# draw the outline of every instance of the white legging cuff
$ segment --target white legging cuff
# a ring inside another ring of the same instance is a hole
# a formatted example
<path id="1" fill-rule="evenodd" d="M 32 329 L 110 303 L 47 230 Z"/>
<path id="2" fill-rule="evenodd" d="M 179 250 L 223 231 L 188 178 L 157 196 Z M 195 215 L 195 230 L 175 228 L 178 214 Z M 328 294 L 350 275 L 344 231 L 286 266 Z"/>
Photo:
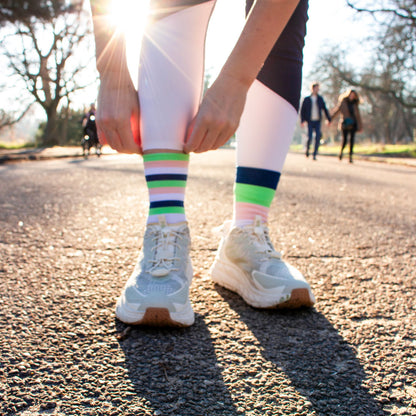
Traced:
<path id="1" fill-rule="evenodd" d="M 287 101 L 259 81 L 256 80 L 249 90 L 245 107 L 236 135 L 237 141 L 237 166 L 251 167 L 271 170 L 281 172 L 287 154 L 292 140 L 297 118 L 297 113 L 294 107 Z"/>

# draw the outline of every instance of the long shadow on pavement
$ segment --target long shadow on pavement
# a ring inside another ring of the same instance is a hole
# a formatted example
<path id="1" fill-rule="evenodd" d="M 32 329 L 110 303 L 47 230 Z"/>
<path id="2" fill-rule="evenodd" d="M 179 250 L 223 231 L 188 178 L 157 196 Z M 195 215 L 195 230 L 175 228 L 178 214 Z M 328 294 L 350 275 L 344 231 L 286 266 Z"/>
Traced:
<path id="1" fill-rule="evenodd" d="M 120 345 L 125 355 L 129 377 L 135 388 L 137 395 L 143 403 L 147 405 L 147 410 L 153 410 L 153 414 L 187 416 L 199 415 L 222 416 L 231 416 L 242 415 L 236 409 L 229 393 L 224 383 L 213 346 L 210 333 L 202 317 L 197 314 L 195 323 L 192 327 L 183 329 L 133 327 L 126 338 L 120 341 Z M 127 328 L 123 323 L 116 321 L 117 332 L 121 332 Z"/>
<path id="2" fill-rule="evenodd" d="M 325 316 L 313 309 L 303 309 L 290 311 L 260 310 L 249 307 L 239 296 L 217 285 L 216 290 L 239 316 L 259 342 L 262 348 L 264 358 L 273 363 L 284 372 L 298 392 L 312 403 L 312 409 L 319 415 L 338 416 L 387 415 L 362 384 L 365 379 L 366 375 L 353 350 L 328 320 Z"/>

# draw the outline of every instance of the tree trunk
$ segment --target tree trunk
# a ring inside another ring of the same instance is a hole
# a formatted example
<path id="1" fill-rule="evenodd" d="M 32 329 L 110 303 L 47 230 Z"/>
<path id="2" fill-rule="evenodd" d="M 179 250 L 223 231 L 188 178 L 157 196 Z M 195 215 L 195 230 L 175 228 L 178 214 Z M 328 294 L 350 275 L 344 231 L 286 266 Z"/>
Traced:
<path id="1" fill-rule="evenodd" d="M 70 102 L 71 101 L 67 100 L 67 104 L 65 108 L 63 109 L 63 113 L 62 128 L 61 135 L 59 139 L 59 145 L 63 145 L 67 144 L 68 138 L 68 132 L 69 110 Z"/>
<path id="2" fill-rule="evenodd" d="M 47 119 L 44 133 L 42 139 L 42 146 L 49 147 L 54 146 L 58 144 L 57 119 L 57 105 L 53 104 L 45 110 L 47 115 Z"/>

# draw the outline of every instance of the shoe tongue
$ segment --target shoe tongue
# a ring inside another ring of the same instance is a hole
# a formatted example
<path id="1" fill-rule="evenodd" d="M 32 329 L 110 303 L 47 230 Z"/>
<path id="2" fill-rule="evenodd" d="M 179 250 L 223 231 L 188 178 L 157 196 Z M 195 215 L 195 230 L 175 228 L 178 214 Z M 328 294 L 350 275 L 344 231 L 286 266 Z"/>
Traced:
<path id="1" fill-rule="evenodd" d="M 164 215 L 160 215 L 158 216 L 158 220 L 159 226 L 160 226 L 162 230 L 168 226 L 166 219 Z"/>
<path id="2" fill-rule="evenodd" d="M 257 234 L 258 233 L 262 233 L 264 232 L 263 229 L 264 229 L 263 224 L 262 217 L 258 215 L 256 215 L 254 220 L 253 222 L 253 226 Z"/>
<path id="3" fill-rule="evenodd" d="M 175 252 L 175 247 L 173 243 L 174 238 L 171 234 L 171 229 L 166 222 L 161 220 L 161 218 L 159 218 L 159 222 L 161 237 L 155 253 L 155 259 L 157 262 L 154 269 L 151 270 L 150 275 L 157 277 L 162 277 L 168 275 L 171 267 Z M 164 216 L 159 216 L 163 218 L 164 221 Z"/>
<path id="4" fill-rule="evenodd" d="M 253 222 L 253 228 L 254 234 L 258 236 L 260 242 L 265 242 L 264 237 L 265 229 L 262 220 L 260 216 L 256 216 Z"/>
<path id="5" fill-rule="evenodd" d="M 275 251 L 271 243 L 268 238 L 267 230 L 261 216 L 257 215 L 253 222 L 253 229 L 254 233 L 257 237 L 257 244 L 259 248 L 263 251 L 267 252 L 271 257 L 275 258 L 280 259 L 281 257 L 280 253 Z"/>

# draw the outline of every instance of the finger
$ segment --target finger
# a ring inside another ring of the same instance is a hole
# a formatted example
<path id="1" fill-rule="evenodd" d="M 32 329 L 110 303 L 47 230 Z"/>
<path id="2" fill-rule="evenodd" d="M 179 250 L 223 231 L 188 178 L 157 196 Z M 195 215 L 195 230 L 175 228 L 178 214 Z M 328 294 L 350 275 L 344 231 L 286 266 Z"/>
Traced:
<path id="1" fill-rule="evenodd" d="M 121 150 L 119 150 L 120 152 L 127 153 L 140 153 L 140 146 L 136 143 L 130 124 L 123 123 L 123 124 L 117 131 L 121 145 Z"/>
<path id="2" fill-rule="evenodd" d="M 108 123 L 108 125 L 101 123 L 101 128 L 99 128 L 99 137 L 102 137 L 110 147 L 120 153 L 141 153 L 141 148 L 140 144 L 137 144 L 133 135 L 130 123 L 128 122 L 123 122 L 122 124 L 118 123 L 118 127 L 114 127 L 114 123 Z"/>
<path id="3" fill-rule="evenodd" d="M 230 123 L 226 121 L 222 120 L 223 121 L 217 121 L 216 124 L 212 124 L 204 140 L 201 144 L 197 150 L 197 152 L 202 152 L 210 150 L 215 150 L 226 142 L 233 133 L 234 129 Z"/>
<path id="4" fill-rule="evenodd" d="M 197 120 L 190 136 L 187 142 L 185 143 L 184 148 L 184 152 L 187 153 L 194 151 L 200 146 L 201 142 L 203 142 L 208 131 L 204 124 L 200 123 L 199 124 Z"/>
<path id="5" fill-rule="evenodd" d="M 107 142 L 110 147 L 118 152 L 121 152 L 122 150 L 121 142 L 119 136 L 115 130 L 106 128 L 102 128 L 105 137 Z"/>
<path id="6" fill-rule="evenodd" d="M 218 137 L 215 143 L 212 148 L 212 150 L 218 149 L 219 148 L 229 141 L 235 132 L 235 130 L 231 128 L 229 128 L 221 133 Z"/>
<path id="7" fill-rule="evenodd" d="M 106 140 L 104 132 L 102 131 L 98 125 L 97 126 L 97 131 L 98 139 L 101 145 L 105 145 L 107 144 L 107 140 Z"/>
<path id="8" fill-rule="evenodd" d="M 221 131 L 219 128 L 215 128 L 211 127 L 207 132 L 204 138 L 200 143 L 193 151 L 196 153 L 200 153 L 208 151 L 213 149 L 218 137 L 219 136 Z"/>
<path id="9" fill-rule="evenodd" d="M 193 132 L 196 120 L 196 115 L 191 121 L 188 126 L 186 132 L 184 143 L 185 146 L 189 141 L 192 133 Z"/>
<path id="10" fill-rule="evenodd" d="M 133 134 L 133 139 L 139 148 L 142 146 L 140 132 L 140 121 L 139 114 L 132 114 L 130 121 L 131 130 Z"/>

